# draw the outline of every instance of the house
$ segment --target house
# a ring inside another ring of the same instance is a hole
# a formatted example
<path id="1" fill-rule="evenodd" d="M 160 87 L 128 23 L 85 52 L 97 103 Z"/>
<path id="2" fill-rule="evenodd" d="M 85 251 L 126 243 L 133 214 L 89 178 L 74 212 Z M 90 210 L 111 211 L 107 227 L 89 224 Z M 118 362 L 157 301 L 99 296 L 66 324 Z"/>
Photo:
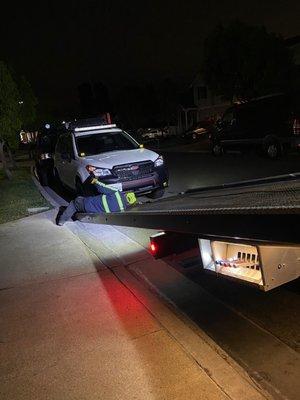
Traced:
<path id="1" fill-rule="evenodd" d="M 293 55 L 294 61 L 297 66 L 300 66 L 300 35 L 297 36 L 285 39 L 285 43 L 287 47 L 291 49 L 293 51 Z"/>
<path id="2" fill-rule="evenodd" d="M 178 110 L 178 131 L 181 133 L 189 129 L 200 121 L 210 119 L 216 120 L 222 115 L 226 108 L 228 108 L 229 103 L 224 101 L 220 96 L 215 96 L 207 86 L 200 74 L 197 74 L 187 90 L 182 97 L 182 100 Z"/>

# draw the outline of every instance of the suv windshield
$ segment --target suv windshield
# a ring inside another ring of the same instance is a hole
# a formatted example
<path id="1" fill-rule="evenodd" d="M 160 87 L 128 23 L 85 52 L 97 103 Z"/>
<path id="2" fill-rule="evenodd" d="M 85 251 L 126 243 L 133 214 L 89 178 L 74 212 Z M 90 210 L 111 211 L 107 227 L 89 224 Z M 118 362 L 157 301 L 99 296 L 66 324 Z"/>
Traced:
<path id="1" fill-rule="evenodd" d="M 139 146 L 128 136 L 122 132 L 110 132 L 108 133 L 103 133 L 93 134 L 76 137 L 76 142 L 78 154 L 81 155 L 89 156 L 111 151 L 122 150 L 128 150 L 137 149 Z"/>

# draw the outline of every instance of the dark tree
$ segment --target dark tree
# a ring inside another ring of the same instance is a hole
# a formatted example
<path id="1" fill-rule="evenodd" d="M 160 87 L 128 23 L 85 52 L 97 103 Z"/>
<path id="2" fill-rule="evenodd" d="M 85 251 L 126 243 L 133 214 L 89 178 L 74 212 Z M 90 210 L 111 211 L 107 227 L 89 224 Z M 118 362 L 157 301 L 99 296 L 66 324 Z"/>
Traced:
<path id="1" fill-rule="evenodd" d="M 96 82 L 95 84 L 88 83 L 84 83 L 78 86 L 78 91 L 81 108 L 82 117 L 95 117 L 107 112 L 111 112 L 111 104 L 108 89 L 104 84 L 100 82 Z"/>
<path id="2" fill-rule="evenodd" d="M 29 82 L 28 82 L 23 75 L 18 82 L 18 86 L 20 97 L 20 116 L 22 123 L 23 128 L 27 129 L 32 126 L 32 125 L 36 120 L 37 114 L 37 110 L 36 110 L 38 102 L 36 97 Z"/>
<path id="3" fill-rule="evenodd" d="M 138 128 L 161 127 L 165 125 L 169 125 L 176 123 L 177 113 L 177 108 L 179 100 L 178 89 L 175 83 L 171 79 L 166 79 L 160 82 L 150 83 L 143 85 L 128 85 L 122 88 L 117 95 L 116 104 L 116 110 L 119 120 L 126 126 L 132 128 Z"/>
<path id="4" fill-rule="evenodd" d="M 160 83 L 157 88 L 157 98 L 159 107 L 160 115 L 161 124 L 169 126 L 177 123 L 177 110 L 179 102 L 179 91 L 177 85 L 171 79 L 167 78 Z"/>
<path id="5" fill-rule="evenodd" d="M 94 100 L 93 91 L 92 87 L 90 83 L 82 83 L 82 84 L 78 86 L 78 92 L 81 109 L 81 111 L 82 117 L 86 117 L 93 116 L 94 108 Z"/>
<path id="6" fill-rule="evenodd" d="M 111 105 L 109 93 L 108 88 L 101 82 L 96 82 L 94 85 L 94 90 L 96 113 L 101 113 L 99 114 L 105 113 L 111 111 Z"/>
<path id="7" fill-rule="evenodd" d="M 144 92 L 141 87 L 134 85 L 127 85 L 122 88 L 117 95 L 116 102 L 116 110 L 118 118 L 122 125 L 128 128 L 135 129 L 140 127 L 144 125 L 144 117 L 145 113 L 144 100 Z"/>
<path id="8" fill-rule="evenodd" d="M 283 91 L 292 88 L 292 81 L 295 68 L 291 51 L 285 45 L 284 40 L 280 37 L 266 31 L 265 27 L 249 26 L 239 21 L 233 21 L 226 28 L 222 25 L 217 26 L 205 41 L 204 48 L 204 59 L 202 69 L 205 80 L 207 84 L 214 93 L 232 101 L 234 99 L 247 99 L 274 92 Z"/>
<path id="9" fill-rule="evenodd" d="M 4 150 L 6 149 L 11 156 L 10 148 L 16 148 L 18 144 L 18 133 L 21 127 L 20 108 L 20 96 L 17 85 L 14 80 L 7 65 L 4 62 L 0 61 L 0 161 L 5 174 L 9 178 L 11 178 L 11 173 L 7 165 Z"/>

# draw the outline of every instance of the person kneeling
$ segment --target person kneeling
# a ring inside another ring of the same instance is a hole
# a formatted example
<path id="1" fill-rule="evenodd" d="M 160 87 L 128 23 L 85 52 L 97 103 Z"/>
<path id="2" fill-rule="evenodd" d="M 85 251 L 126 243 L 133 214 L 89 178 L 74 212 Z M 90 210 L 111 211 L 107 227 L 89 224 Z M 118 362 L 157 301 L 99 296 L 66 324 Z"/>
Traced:
<path id="1" fill-rule="evenodd" d="M 99 194 L 94 196 L 85 197 L 79 196 L 72 200 L 67 207 L 62 213 L 58 213 L 56 221 L 57 225 L 62 226 L 66 222 L 71 219 L 76 212 L 91 213 L 100 213 L 121 212 L 135 205 L 137 201 L 135 194 L 132 192 L 123 192 L 108 186 L 94 178 L 91 178 L 90 183 L 94 184 Z"/>

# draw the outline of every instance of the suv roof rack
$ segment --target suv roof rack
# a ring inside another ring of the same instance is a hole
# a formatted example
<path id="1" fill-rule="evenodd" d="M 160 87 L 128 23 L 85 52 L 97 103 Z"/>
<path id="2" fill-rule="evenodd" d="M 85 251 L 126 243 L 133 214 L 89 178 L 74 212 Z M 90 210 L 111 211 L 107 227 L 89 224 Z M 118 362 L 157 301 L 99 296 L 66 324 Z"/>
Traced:
<path id="1" fill-rule="evenodd" d="M 101 129 L 102 126 L 106 128 L 115 127 L 115 125 L 109 124 L 108 125 L 107 121 L 105 117 L 96 117 L 98 118 L 79 119 L 81 120 L 74 121 L 69 124 L 69 129 L 78 131 L 79 130 L 86 130 Z"/>
<path id="2" fill-rule="evenodd" d="M 77 127 L 74 129 L 76 133 L 77 132 L 90 131 L 104 129 L 116 128 L 116 125 L 114 124 L 108 124 L 104 125 L 88 126 L 81 127 Z"/>

